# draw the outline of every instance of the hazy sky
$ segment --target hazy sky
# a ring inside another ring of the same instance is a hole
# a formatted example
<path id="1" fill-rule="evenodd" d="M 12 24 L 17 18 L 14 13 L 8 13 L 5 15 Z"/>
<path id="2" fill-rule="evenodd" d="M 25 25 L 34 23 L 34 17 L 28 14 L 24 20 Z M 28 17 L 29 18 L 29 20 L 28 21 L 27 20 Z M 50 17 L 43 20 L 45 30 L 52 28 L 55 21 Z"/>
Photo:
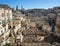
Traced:
<path id="1" fill-rule="evenodd" d="M 10 6 L 15 8 L 17 4 L 20 9 L 21 7 L 22 4 L 25 9 L 26 9 L 39 8 L 46 8 L 44 9 L 51 8 L 56 6 L 60 6 L 60 0 L 0 0 L 0 4 L 6 4 L 10 5 Z"/>

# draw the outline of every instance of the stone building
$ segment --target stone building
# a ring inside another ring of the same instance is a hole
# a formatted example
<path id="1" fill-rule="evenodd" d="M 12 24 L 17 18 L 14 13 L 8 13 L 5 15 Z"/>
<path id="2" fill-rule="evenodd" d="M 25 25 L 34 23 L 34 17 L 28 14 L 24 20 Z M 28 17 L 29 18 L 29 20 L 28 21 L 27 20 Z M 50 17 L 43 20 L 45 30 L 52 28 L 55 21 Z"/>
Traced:
<path id="1" fill-rule="evenodd" d="M 8 22 L 11 22 L 12 20 L 12 10 L 8 8 L 7 9 L 3 8 L 0 8 L 0 28 L 1 32 L 0 30 L 0 35 L 7 31 L 8 31 Z"/>

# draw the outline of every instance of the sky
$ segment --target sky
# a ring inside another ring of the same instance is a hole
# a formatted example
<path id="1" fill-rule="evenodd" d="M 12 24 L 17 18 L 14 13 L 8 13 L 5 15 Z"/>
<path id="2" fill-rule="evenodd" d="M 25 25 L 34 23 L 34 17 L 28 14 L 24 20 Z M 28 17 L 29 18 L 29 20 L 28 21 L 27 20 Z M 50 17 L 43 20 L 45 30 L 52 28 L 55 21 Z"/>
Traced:
<path id="1" fill-rule="evenodd" d="M 16 5 L 18 5 L 18 7 L 20 10 L 22 5 L 25 9 L 29 9 L 38 8 L 42 8 L 46 9 L 58 6 L 60 6 L 60 0 L 0 0 L 0 4 L 6 4 L 12 7 L 12 8 L 16 8 Z"/>

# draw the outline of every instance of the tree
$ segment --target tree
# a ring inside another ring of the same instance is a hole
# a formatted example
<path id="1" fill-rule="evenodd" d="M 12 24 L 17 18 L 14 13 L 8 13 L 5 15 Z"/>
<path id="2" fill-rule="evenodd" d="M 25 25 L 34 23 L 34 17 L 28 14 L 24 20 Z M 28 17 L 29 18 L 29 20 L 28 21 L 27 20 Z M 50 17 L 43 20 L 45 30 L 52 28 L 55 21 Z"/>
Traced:
<path id="1" fill-rule="evenodd" d="M 8 29 L 11 29 L 11 26 L 9 24 Z"/>
<path id="2" fill-rule="evenodd" d="M 13 7 L 12 10 L 13 14 L 15 11 Z"/>
<path id="3" fill-rule="evenodd" d="M 19 10 L 17 5 L 16 8 L 15 12 L 18 12 Z"/>
<path id="4" fill-rule="evenodd" d="M 40 30 L 42 30 L 42 26 L 41 26 L 38 24 L 36 24 L 36 28 Z"/>
<path id="5" fill-rule="evenodd" d="M 7 43 L 3 46 L 11 46 L 9 45 L 11 44 Z"/>
<path id="6" fill-rule="evenodd" d="M 11 31 L 10 30 L 9 37 L 12 37 Z"/>
<path id="7" fill-rule="evenodd" d="M 46 38 L 45 36 L 45 41 L 51 43 L 49 44 L 53 44 L 55 40 L 55 37 L 53 33 L 49 34 Z"/>

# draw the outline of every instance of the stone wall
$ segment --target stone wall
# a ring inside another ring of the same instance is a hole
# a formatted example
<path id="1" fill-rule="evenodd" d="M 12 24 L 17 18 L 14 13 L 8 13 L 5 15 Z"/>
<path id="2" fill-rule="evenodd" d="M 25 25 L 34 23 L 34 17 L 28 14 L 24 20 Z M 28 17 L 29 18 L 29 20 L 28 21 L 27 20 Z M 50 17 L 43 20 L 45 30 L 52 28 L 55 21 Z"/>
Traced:
<path id="1" fill-rule="evenodd" d="M 55 31 L 60 34 L 60 16 L 57 16 L 56 26 L 56 30 Z"/>

